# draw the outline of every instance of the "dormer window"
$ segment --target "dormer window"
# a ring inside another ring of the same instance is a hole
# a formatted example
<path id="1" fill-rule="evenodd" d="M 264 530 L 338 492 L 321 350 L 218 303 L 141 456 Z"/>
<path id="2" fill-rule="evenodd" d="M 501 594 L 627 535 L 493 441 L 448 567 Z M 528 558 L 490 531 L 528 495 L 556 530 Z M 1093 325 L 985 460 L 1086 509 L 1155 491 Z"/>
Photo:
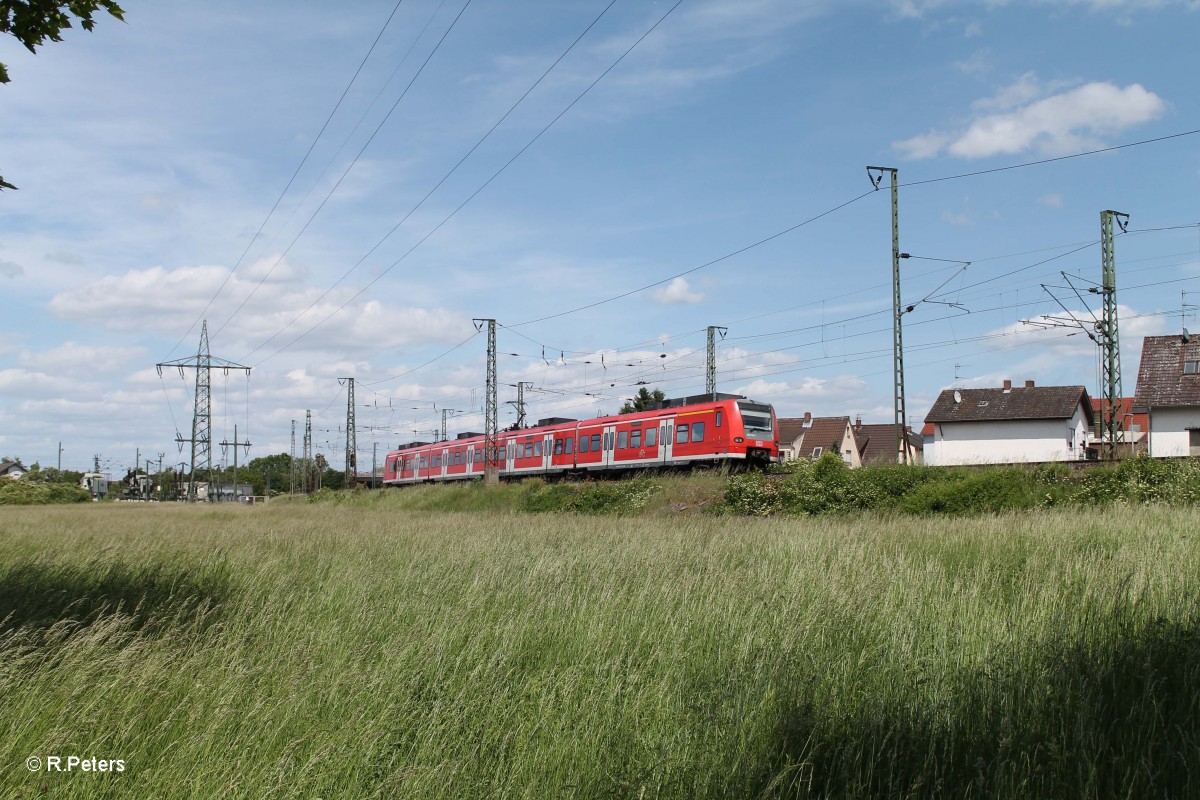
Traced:
<path id="1" fill-rule="evenodd" d="M 1194 361 L 1185 361 L 1184 364 L 1183 374 L 1190 375 L 1200 374 L 1200 361 L 1192 360 Z"/>

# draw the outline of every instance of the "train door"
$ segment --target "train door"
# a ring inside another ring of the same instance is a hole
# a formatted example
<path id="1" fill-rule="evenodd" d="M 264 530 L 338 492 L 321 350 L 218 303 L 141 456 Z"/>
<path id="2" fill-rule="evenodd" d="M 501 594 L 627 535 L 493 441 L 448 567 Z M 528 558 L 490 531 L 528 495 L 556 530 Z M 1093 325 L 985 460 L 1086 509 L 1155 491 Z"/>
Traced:
<path id="1" fill-rule="evenodd" d="M 606 425 L 603 429 L 603 434 L 602 438 L 603 446 L 603 459 L 602 464 L 606 467 L 610 467 L 614 465 L 616 461 L 615 457 L 616 437 L 616 425 Z"/>
<path id="2" fill-rule="evenodd" d="M 660 419 L 659 426 L 659 434 L 661 458 L 664 464 L 671 462 L 673 455 L 674 429 L 674 418 Z"/>
<path id="3" fill-rule="evenodd" d="M 543 434 L 542 441 L 542 464 L 541 468 L 543 472 L 549 471 L 552 467 L 552 458 L 554 447 L 554 433 Z"/>

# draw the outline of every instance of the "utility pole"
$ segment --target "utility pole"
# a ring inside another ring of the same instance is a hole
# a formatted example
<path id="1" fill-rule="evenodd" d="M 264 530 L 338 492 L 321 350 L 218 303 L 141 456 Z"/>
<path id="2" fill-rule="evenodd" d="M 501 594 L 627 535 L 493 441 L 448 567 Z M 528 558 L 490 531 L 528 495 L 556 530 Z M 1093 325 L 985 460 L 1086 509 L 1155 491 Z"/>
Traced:
<path id="1" fill-rule="evenodd" d="M 460 410 L 443 408 L 441 412 L 441 424 L 440 437 L 439 441 L 444 442 L 447 440 L 447 422 L 449 414 L 454 414 L 461 413 Z"/>
<path id="2" fill-rule="evenodd" d="M 724 327 L 714 326 L 707 326 L 706 394 L 708 394 L 711 400 L 715 400 L 716 388 L 716 351 L 715 336 L 718 332 L 723 340 L 728 329 Z"/>
<path id="3" fill-rule="evenodd" d="M 244 370 L 248 374 L 251 368 L 211 355 L 206 319 L 202 326 L 200 343 L 196 356 L 156 364 L 160 376 L 164 366 L 177 366 L 182 376 L 184 368 L 196 370 L 196 383 L 192 435 L 188 440 L 177 434 L 176 441 L 181 444 L 191 443 L 191 471 L 188 493 L 188 502 L 195 502 L 197 498 L 196 483 L 196 470 L 200 464 L 206 469 L 208 478 L 211 484 L 212 455 L 211 450 L 211 370 L 214 365 L 223 369 L 226 374 L 231 370 Z"/>
<path id="4" fill-rule="evenodd" d="M 494 485 L 499 483 L 499 455 L 497 451 L 498 418 L 497 407 L 496 342 L 495 327 L 496 323 L 494 319 L 473 319 L 477 332 L 486 322 L 488 334 L 487 355 L 487 374 L 485 396 L 485 485 Z"/>
<path id="5" fill-rule="evenodd" d="M 233 495 L 236 502 L 238 487 L 238 447 L 244 447 L 248 450 L 251 445 L 249 441 L 238 441 L 237 426 L 235 423 L 234 428 L 234 440 L 232 443 L 227 441 L 221 441 L 220 446 L 224 449 L 232 444 L 234 449 L 233 452 L 234 461 L 233 472 Z"/>
<path id="6" fill-rule="evenodd" d="M 312 476 L 312 431 L 311 410 L 306 410 L 306 424 L 303 442 L 303 455 L 302 466 L 303 472 L 302 489 L 302 493 L 309 494 L 310 483 Z"/>
<path id="7" fill-rule="evenodd" d="M 354 377 L 345 378 L 347 383 L 348 395 L 347 393 L 346 450 L 345 467 L 343 483 L 343 488 L 353 485 L 357 478 L 357 457 L 354 385 Z"/>
<path id="8" fill-rule="evenodd" d="M 291 438 L 290 461 L 290 495 L 295 495 L 296 491 L 296 474 L 297 470 L 296 455 L 296 419 L 291 420 Z"/>
<path id="9" fill-rule="evenodd" d="M 534 383 L 520 381 L 516 384 L 517 392 L 517 401 L 509 401 L 505 404 L 510 404 L 514 405 L 517 411 L 517 416 L 516 427 L 520 429 L 525 427 L 526 414 L 525 409 L 524 390 L 526 386 L 532 387 Z"/>
<path id="10" fill-rule="evenodd" d="M 1101 327 L 1103 354 L 1102 376 L 1105 395 L 1102 411 L 1104 434 L 1104 453 L 1106 460 L 1115 460 L 1117 453 L 1117 445 L 1123 430 L 1122 399 L 1122 387 L 1116 291 L 1116 270 L 1113 226 L 1114 220 L 1123 232 L 1127 231 L 1129 215 L 1121 212 L 1106 210 L 1101 212 L 1102 276 L 1103 313 Z"/>
<path id="11" fill-rule="evenodd" d="M 377 488 L 377 449 L 378 443 L 373 441 L 372 469 L 371 488 Z"/>
<path id="12" fill-rule="evenodd" d="M 61 440 L 58 444 L 58 457 L 57 468 L 60 474 L 62 469 L 61 464 L 61 458 L 63 451 L 62 443 Z"/>
<path id="13" fill-rule="evenodd" d="M 899 464 L 909 464 L 905 426 L 906 420 L 902 331 L 902 315 L 904 311 L 901 305 L 900 275 L 899 264 L 901 256 L 899 245 L 898 216 L 898 170 L 893 168 L 867 166 L 868 176 L 877 191 L 886 172 L 890 176 L 892 238 L 893 325 L 894 380 L 893 384 L 894 406 L 894 421 L 896 433 L 896 447 Z"/>

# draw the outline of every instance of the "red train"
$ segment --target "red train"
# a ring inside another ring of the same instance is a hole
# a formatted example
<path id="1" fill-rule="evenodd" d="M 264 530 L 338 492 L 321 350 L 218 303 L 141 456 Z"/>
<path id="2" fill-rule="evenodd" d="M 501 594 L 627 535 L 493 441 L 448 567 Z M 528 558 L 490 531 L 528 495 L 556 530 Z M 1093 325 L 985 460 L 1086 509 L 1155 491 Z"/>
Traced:
<path id="1" fill-rule="evenodd" d="M 498 432 L 497 439 L 499 475 L 505 477 L 608 473 L 638 469 L 730 464 L 766 465 L 779 459 L 776 418 L 772 406 L 731 395 L 701 396 L 668 401 L 659 409 L 584 420 L 553 418 L 541 420 L 536 427 Z M 384 464 L 383 483 L 391 485 L 482 477 L 484 472 L 484 434 L 464 433 L 455 440 L 436 443 L 414 443 L 388 453 Z"/>

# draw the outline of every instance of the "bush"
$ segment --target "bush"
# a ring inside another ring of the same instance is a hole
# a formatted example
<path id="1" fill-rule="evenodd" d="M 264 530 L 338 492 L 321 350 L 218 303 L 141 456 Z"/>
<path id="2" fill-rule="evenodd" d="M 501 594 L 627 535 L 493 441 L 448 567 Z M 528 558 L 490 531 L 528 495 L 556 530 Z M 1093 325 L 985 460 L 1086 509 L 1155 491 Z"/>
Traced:
<path id="1" fill-rule="evenodd" d="M 0 479 L 0 505 L 34 505 L 85 502 L 91 498 L 87 491 L 75 485 L 62 483 L 34 483 L 24 480 Z"/>
<path id="2" fill-rule="evenodd" d="M 951 514 L 971 514 L 1000 512 L 1035 508 L 1039 506 L 1056 504 L 1065 495 L 1061 488 L 1047 486 L 1038 481 L 1034 472 L 1019 467 L 989 469 L 976 472 L 948 472 L 945 480 L 927 482 L 902 499 L 900 506 L 907 513 L 922 514 L 938 513 Z"/>

